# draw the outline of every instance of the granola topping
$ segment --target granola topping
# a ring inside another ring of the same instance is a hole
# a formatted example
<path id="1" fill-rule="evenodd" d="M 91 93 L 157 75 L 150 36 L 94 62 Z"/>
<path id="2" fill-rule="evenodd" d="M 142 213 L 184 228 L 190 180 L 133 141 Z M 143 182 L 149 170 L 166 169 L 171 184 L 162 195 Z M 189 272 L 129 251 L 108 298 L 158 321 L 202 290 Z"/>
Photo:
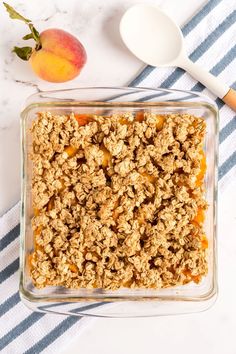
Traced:
<path id="1" fill-rule="evenodd" d="M 203 181 L 206 165 L 203 150 L 203 142 L 206 128 L 204 119 L 187 114 L 170 114 L 162 115 L 146 112 L 113 114 L 109 117 L 93 115 L 89 116 L 71 113 L 71 115 L 54 115 L 49 112 L 41 112 L 34 121 L 31 129 L 33 145 L 31 158 L 33 163 L 32 194 L 34 213 L 32 220 L 35 247 L 30 257 L 30 271 L 34 285 L 39 288 L 47 286 L 62 286 L 70 288 L 99 288 L 116 290 L 123 287 L 134 288 L 162 288 L 185 284 L 191 281 L 198 283 L 207 272 L 207 239 L 203 230 L 204 213 L 207 207 L 204 197 Z"/>

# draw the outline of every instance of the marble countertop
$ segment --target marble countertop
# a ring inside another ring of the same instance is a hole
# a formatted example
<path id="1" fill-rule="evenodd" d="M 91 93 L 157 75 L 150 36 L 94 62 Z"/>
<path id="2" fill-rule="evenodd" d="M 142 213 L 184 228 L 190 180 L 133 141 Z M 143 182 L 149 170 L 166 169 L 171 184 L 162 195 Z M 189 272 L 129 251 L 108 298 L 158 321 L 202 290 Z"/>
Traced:
<path id="1" fill-rule="evenodd" d="M 18 10 L 34 21 L 35 25 L 40 31 L 46 28 L 55 27 L 62 28 L 71 32 L 79 38 L 85 46 L 88 54 L 88 62 L 80 76 L 71 82 L 64 84 L 51 84 L 38 80 L 32 72 L 28 64 L 18 59 L 11 51 L 13 46 L 22 44 L 21 37 L 27 32 L 22 22 L 11 21 L 0 3 L 0 10 L 1 28 L 5 30 L 0 42 L 0 117 L 0 216 L 20 199 L 20 113 L 28 96 L 40 90 L 46 90 L 75 87 L 90 86 L 122 86 L 128 84 L 142 68 L 143 64 L 129 53 L 121 41 L 118 30 L 119 20 L 125 9 L 141 0 L 70 0 L 33 0 L 9 0 Z M 220 293 L 218 301 L 213 308 L 202 314 L 185 316 L 145 319 L 122 319 L 116 320 L 102 319 L 94 321 L 88 329 L 70 343 L 65 343 L 64 354 L 73 354 L 77 353 L 90 354 L 112 354 L 129 353 L 142 354 L 146 351 L 182 354 L 194 353 L 236 354 L 236 345 L 234 339 L 236 324 L 236 316 L 235 295 L 233 289 L 231 276 L 236 268 L 235 256 L 236 252 L 236 242 L 232 245 L 224 239 L 233 239 L 236 226 L 235 208 L 231 208 L 236 198 L 236 190 L 230 187 L 220 196 L 219 211 L 221 218 L 219 228 L 219 260 L 220 266 L 219 277 Z M 144 2 L 158 4 L 174 17 L 179 24 L 183 24 L 197 9 L 205 0 L 194 0 L 190 1 L 182 0 L 142 0 Z"/>

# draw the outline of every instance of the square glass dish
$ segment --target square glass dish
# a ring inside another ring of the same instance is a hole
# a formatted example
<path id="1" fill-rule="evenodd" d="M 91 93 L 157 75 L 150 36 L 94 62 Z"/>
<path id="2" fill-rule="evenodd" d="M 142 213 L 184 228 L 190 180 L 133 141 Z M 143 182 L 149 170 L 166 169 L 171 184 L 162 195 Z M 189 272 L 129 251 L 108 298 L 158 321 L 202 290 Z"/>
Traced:
<path id="1" fill-rule="evenodd" d="M 24 303 L 33 310 L 38 311 L 74 315 L 82 315 L 108 317 L 140 317 L 195 312 L 205 310 L 213 304 L 217 295 L 217 266 L 216 243 L 217 195 L 218 126 L 218 113 L 215 103 L 208 98 L 193 92 L 174 90 L 138 88 L 113 88 L 82 88 L 38 93 L 29 97 L 21 116 L 22 150 L 22 168 L 21 177 L 22 181 L 21 212 L 21 238 L 20 261 L 20 296 Z M 32 162 L 30 158 L 30 154 L 32 147 L 32 137 L 30 131 L 33 121 L 37 118 L 37 113 L 46 111 L 56 114 L 63 114 L 68 115 L 72 113 L 106 115 L 113 113 L 129 112 L 133 113 L 141 111 L 163 115 L 168 114 L 189 114 L 204 118 L 206 125 L 206 135 L 204 141 L 204 150 L 206 158 L 207 167 L 204 179 L 205 197 L 208 204 L 204 224 L 204 229 L 208 242 L 207 260 L 208 264 L 208 273 L 198 284 L 191 282 L 187 284 L 170 288 L 154 289 L 137 289 L 123 288 L 118 290 L 92 289 L 69 289 L 64 287 L 48 286 L 42 289 L 35 288 L 29 273 L 29 257 L 34 248 L 34 237 L 31 224 L 33 213 L 31 188 L 32 180 Z"/>

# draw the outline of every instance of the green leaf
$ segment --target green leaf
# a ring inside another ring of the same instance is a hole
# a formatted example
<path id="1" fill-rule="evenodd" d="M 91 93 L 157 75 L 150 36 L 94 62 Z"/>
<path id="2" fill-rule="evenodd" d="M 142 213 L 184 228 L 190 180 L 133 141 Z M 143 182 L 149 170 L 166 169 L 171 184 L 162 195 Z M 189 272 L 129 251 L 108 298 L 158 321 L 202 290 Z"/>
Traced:
<path id="1" fill-rule="evenodd" d="M 31 22 L 31 20 L 30 20 L 26 18 L 25 18 L 16 11 L 15 12 L 14 8 L 7 4 L 8 3 L 3 2 L 4 5 L 10 17 L 10 18 L 20 20 L 26 23 L 27 24 Z"/>
<path id="2" fill-rule="evenodd" d="M 29 26 L 30 29 L 32 34 L 32 38 L 38 43 L 40 43 L 40 35 L 38 31 L 37 31 L 33 25 L 33 24 L 30 23 Z"/>
<path id="3" fill-rule="evenodd" d="M 19 57 L 23 60 L 28 61 L 32 53 L 32 48 L 27 46 L 25 47 L 17 47 L 15 46 L 12 51 Z"/>
<path id="4" fill-rule="evenodd" d="M 29 28 L 31 33 L 28 34 L 23 37 L 23 40 L 34 39 L 36 43 L 35 50 L 40 50 L 41 48 L 40 35 L 32 23 L 30 19 L 25 18 L 16 11 L 8 4 L 4 2 L 3 3 L 10 17 L 11 18 L 20 20 L 27 24 Z M 30 47 L 24 47 L 20 48 L 15 46 L 13 51 L 23 60 L 28 60 L 30 56 L 32 53 L 32 48 Z"/>
<path id="5" fill-rule="evenodd" d="M 21 38 L 24 40 L 34 39 L 33 38 L 33 37 L 32 33 L 30 33 Z"/>

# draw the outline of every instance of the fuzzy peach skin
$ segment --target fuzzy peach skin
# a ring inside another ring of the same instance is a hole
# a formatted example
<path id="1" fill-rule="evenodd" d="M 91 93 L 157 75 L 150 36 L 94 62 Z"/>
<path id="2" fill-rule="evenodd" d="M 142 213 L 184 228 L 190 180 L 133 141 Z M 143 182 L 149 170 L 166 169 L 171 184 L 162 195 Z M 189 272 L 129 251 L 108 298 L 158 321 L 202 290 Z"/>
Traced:
<path id="1" fill-rule="evenodd" d="M 58 29 L 49 29 L 44 31 L 40 35 L 40 39 L 42 48 L 33 52 L 30 58 L 30 62 L 33 70 L 38 76 L 44 80 L 57 83 L 71 80 L 77 76 L 86 62 L 87 57 L 85 49 L 78 39 L 66 31 Z"/>

